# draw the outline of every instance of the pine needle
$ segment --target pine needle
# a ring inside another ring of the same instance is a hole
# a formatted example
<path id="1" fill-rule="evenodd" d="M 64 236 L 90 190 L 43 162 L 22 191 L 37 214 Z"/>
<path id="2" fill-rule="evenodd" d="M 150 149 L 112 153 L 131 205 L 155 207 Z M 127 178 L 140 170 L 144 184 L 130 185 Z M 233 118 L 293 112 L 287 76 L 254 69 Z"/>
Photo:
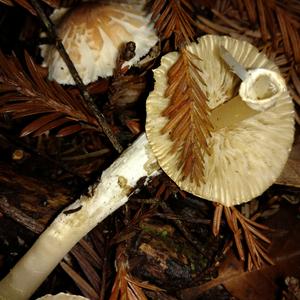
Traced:
<path id="1" fill-rule="evenodd" d="M 212 130 L 212 126 L 208 118 L 208 107 L 206 97 L 200 87 L 199 82 L 203 83 L 199 70 L 196 63 L 200 59 L 186 50 L 182 50 L 179 58 L 169 71 L 168 75 L 169 81 L 169 85 L 166 91 L 166 97 L 171 98 L 170 105 L 161 113 L 170 119 L 162 130 L 162 134 L 168 133 L 173 143 L 172 152 L 180 151 L 180 160 L 177 167 L 181 170 L 183 179 L 188 177 L 190 181 L 199 184 L 203 181 L 204 172 L 203 171 L 203 155 L 209 152 L 207 140 L 210 136 L 210 131 Z"/>
<path id="2" fill-rule="evenodd" d="M 219 235 L 219 225 L 221 221 L 222 211 L 224 210 L 227 223 L 232 232 L 234 236 L 234 240 L 240 259 L 244 262 L 246 255 L 248 258 L 247 267 L 250 272 L 254 266 L 257 270 L 262 267 L 264 261 L 272 265 L 274 264 L 273 260 L 268 256 L 267 251 L 262 244 L 262 242 L 269 244 L 272 242 L 265 235 L 261 233 L 261 230 L 270 230 L 269 227 L 260 224 L 252 220 L 245 217 L 237 208 L 233 207 L 223 207 L 219 203 L 215 207 L 215 212 L 214 217 L 213 228 L 212 228 L 214 235 Z M 243 243 L 243 239 L 244 239 L 246 243 Z"/>
<path id="3" fill-rule="evenodd" d="M 28 72 L 25 72 L 24 68 L 19 62 L 16 56 L 6 57 L 0 50 L 0 112 L 10 113 L 13 118 L 21 118 L 27 116 L 37 115 L 36 119 L 26 126 L 21 133 L 21 137 L 30 134 L 37 136 L 54 129 L 60 129 L 59 135 L 63 136 L 74 133 L 82 129 L 84 124 L 89 126 L 84 127 L 94 130 L 99 130 L 97 120 L 91 116 L 82 103 L 80 98 L 72 95 L 66 91 L 58 83 L 47 81 L 44 77 L 44 70 L 37 66 L 27 52 L 24 54 Z M 62 131 L 61 126 L 67 126 L 67 130 Z"/>
<path id="4" fill-rule="evenodd" d="M 169 39 L 173 34 L 175 39 L 175 48 L 178 49 L 184 44 L 191 42 L 195 36 L 195 32 L 194 28 L 195 24 L 191 16 L 192 9 L 188 1 L 184 0 L 155 0 L 152 9 L 152 18 L 155 22 L 155 27 L 158 32 L 162 38 Z"/>

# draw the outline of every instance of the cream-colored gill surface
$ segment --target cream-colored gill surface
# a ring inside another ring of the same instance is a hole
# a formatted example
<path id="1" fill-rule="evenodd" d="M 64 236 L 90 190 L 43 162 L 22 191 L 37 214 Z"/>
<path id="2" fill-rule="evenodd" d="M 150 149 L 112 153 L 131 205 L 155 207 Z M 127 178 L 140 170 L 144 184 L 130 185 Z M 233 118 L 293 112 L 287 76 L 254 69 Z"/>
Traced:
<path id="1" fill-rule="evenodd" d="M 208 104 L 211 110 L 210 119 L 214 128 L 208 141 L 210 149 L 210 155 L 204 153 L 204 182 L 198 185 L 187 179 L 182 178 L 182 170 L 177 167 L 181 151 L 171 151 L 173 144 L 167 133 L 162 135 L 161 130 L 169 120 L 161 115 L 171 100 L 164 96 L 168 85 L 167 72 L 178 59 L 178 53 L 174 52 L 166 55 L 162 58 L 160 67 L 154 70 L 155 86 L 147 100 L 147 109 L 146 132 L 151 147 L 161 167 L 180 188 L 197 196 L 229 206 L 246 202 L 263 193 L 276 179 L 280 174 L 285 164 L 292 145 L 294 134 L 294 111 L 293 104 L 288 92 L 284 92 L 274 105 L 265 111 L 254 111 L 245 104 L 238 95 L 238 88 L 241 81 L 231 71 L 218 55 L 218 50 L 221 44 L 228 50 L 235 59 L 247 69 L 263 68 L 278 71 L 276 65 L 249 43 L 228 37 L 207 35 L 187 47 L 189 51 L 201 58 L 198 66 L 204 79 L 205 84 L 201 87 L 207 97 Z M 179 145 L 179 150 L 183 145 Z"/>

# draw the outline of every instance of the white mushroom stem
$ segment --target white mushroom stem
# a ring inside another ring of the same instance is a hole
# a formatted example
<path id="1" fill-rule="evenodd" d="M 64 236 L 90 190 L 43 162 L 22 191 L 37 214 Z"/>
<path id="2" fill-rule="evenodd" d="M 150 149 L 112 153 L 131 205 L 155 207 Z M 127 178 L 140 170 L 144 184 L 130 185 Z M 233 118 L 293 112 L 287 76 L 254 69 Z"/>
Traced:
<path id="1" fill-rule="evenodd" d="M 17 300 L 28 299 L 47 277 L 60 261 L 77 242 L 90 231 L 100 222 L 121 206 L 128 201 L 129 195 L 139 179 L 145 176 L 153 176 L 159 168 L 158 164 L 149 147 L 145 134 L 143 134 L 106 170 L 104 171 L 98 184 L 90 188 L 89 193 L 83 196 L 63 211 L 45 231 L 40 236 L 31 248 L 20 260 L 9 273 L 0 283 L 0 300 Z"/>

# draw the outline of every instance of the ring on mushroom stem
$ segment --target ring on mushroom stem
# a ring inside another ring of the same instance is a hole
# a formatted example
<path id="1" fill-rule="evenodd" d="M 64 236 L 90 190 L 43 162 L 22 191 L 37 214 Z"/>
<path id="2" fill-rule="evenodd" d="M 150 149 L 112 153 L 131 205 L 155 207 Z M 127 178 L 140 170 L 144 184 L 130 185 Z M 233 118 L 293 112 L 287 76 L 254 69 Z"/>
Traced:
<path id="1" fill-rule="evenodd" d="M 248 72 L 249 76 L 242 82 L 239 90 L 239 94 L 242 100 L 246 102 L 252 109 L 262 111 L 267 109 L 273 106 L 276 102 L 287 90 L 285 82 L 281 75 L 276 72 L 265 69 L 259 68 Z"/>
<path id="2" fill-rule="evenodd" d="M 224 46 L 220 46 L 219 53 L 223 60 L 242 81 L 239 90 L 239 94 L 242 100 L 246 102 L 248 106 L 255 110 L 261 111 L 265 110 L 269 108 L 275 104 L 277 99 L 281 97 L 283 93 L 287 90 L 285 81 L 282 77 L 278 72 L 272 71 L 267 69 L 259 68 L 252 70 L 247 71 L 242 65 L 238 63 L 230 53 L 226 50 Z"/>
<path id="3" fill-rule="evenodd" d="M 129 67 L 138 62 L 140 58 L 148 53 L 158 40 L 154 30 L 153 25 L 150 21 L 150 16 L 146 16 L 139 6 L 116 3 L 105 4 L 96 2 L 84 2 L 70 9 L 63 8 L 55 10 L 51 17 L 52 20 L 56 26 L 57 33 L 83 81 L 86 85 L 100 77 L 104 77 L 111 76 L 115 67 L 116 59 L 121 45 L 130 41 L 134 42 L 136 46 L 134 57 L 124 63 L 122 67 Z M 65 64 L 57 51 L 53 45 L 43 45 L 41 48 L 41 54 L 44 58 L 43 66 L 48 66 L 49 72 L 49 79 L 54 80 L 62 84 L 75 84 Z"/>

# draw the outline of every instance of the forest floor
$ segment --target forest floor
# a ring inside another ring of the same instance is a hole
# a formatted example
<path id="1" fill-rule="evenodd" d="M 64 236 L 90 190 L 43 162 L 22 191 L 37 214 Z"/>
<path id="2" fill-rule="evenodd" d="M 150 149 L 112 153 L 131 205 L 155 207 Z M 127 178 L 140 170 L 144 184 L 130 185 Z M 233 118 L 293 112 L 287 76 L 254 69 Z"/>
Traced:
<path id="1" fill-rule="evenodd" d="M 195 22 L 192 26 L 196 36 L 207 34 L 226 35 L 248 41 L 260 49 L 277 64 L 287 83 L 295 106 L 296 131 L 294 144 L 284 171 L 274 184 L 260 196 L 236 208 L 245 215 L 270 228 L 261 232 L 271 240 L 271 245 L 264 244 L 274 265 L 265 260 L 259 270 L 247 264 L 249 252 L 245 239 L 241 242 L 246 255 L 245 261 L 240 261 L 233 235 L 224 216 L 221 221 L 219 233 L 215 236 L 212 231 L 214 216 L 216 207 L 213 203 L 183 191 L 163 172 L 146 184 L 141 180 L 127 203 L 107 218 L 79 242 L 65 257 L 34 295 L 33 299 L 48 293 L 55 294 L 62 291 L 85 296 L 92 300 L 101 299 L 266 299 L 300 299 L 300 136 L 299 132 L 300 92 L 300 0 L 282 1 L 240 0 L 210 1 L 203 0 L 181 8 L 189 10 Z M 40 50 L 38 46 L 41 42 L 40 33 L 43 26 L 39 17 L 32 14 L 34 10 L 27 0 L 0 0 L 0 249 L 0 278 L 4 277 L 57 215 L 84 192 L 119 155 L 106 136 L 95 124 L 93 117 L 86 122 L 72 116 L 72 123 L 46 123 L 37 116 L 38 108 L 21 106 L 9 107 L 2 77 L 4 60 L 14 52 L 19 62 L 19 69 L 14 74 L 28 74 L 31 68 L 26 60 L 25 49 L 36 64 L 41 64 Z M 177 49 L 175 38 L 161 30 L 161 47 L 152 61 L 144 66 L 107 79 L 100 79 L 88 86 L 89 93 L 94 97 L 96 105 L 105 117 L 114 135 L 125 150 L 145 128 L 145 105 L 146 99 L 154 84 L 152 70 L 159 66 L 160 58 L 166 53 Z M 48 15 L 60 3 L 56 0 L 40 2 Z M 80 97 L 76 87 L 63 87 L 76 98 Z M 114 283 L 122 283 L 119 296 L 112 290 Z M 135 298 L 127 298 L 128 289 L 137 289 Z M 63 115 L 67 113 L 57 104 L 52 110 Z M 36 71 L 43 77 L 48 72 L 43 67 Z M 64 1 L 60 1 L 72 5 L 77 1 Z"/>

